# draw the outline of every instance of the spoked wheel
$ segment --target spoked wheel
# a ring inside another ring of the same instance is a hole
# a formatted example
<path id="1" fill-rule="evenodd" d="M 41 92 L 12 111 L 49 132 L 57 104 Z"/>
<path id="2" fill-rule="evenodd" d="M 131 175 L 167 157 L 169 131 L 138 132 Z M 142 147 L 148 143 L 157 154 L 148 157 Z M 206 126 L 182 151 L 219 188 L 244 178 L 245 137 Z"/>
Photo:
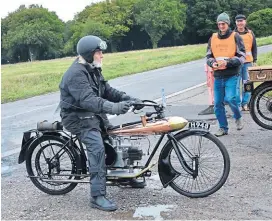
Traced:
<path id="1" fill-rule="evenodd" d="M 77 173 L 76 163 L 76 159 L 72 151 L 68 147 L 64 145 L 65 143 L 63 140 L 56 137 L 53 138 L 44 136 L 44 137 L 39 138 L 39 142 L 36 143 L 36 145 L 32 145 L 29 150 L 26 159 L 26 168 L 29 176 L 37 176 L 35 177 L 30 177 L 30 178 L 34 185 L 42 191 L 48 194 L 55 195 L 59 195 L 68 193 L 76 187 L 77 183 L 70 183 L 66 181 L 76 180 L 80 178 L 73 175 Z"/>
<path id="2" fill-rule="evenodd" d="M 252 96 L 250 104 L 250 113 L 254 121 L 260 126 L 266 129 L 271 130 L 272 130 L 272 82 L 266 82 L 268 83 L 264 83 L 255 90 Z"/>
<path id="3" fill-rule="evenodd" d="M 178 149 L 183 157 L 183 161 L 186 166 L 193 174 L 188 173 L 181 164 L 174 148 L 173 147 L 169 153 L 170 166 L 179 174 L 169 185 L 179 193 L 188 197 L 195 198 L 205 197 L 219 190 L 224 184 L 229 174 L 230 168 L 230 162 L 229 155 L 225 147 L 218 138 L 209 133 L 203 134 L 196 131 L 186 131 L 186 132 L 176 135 L 177 145 Z"/>

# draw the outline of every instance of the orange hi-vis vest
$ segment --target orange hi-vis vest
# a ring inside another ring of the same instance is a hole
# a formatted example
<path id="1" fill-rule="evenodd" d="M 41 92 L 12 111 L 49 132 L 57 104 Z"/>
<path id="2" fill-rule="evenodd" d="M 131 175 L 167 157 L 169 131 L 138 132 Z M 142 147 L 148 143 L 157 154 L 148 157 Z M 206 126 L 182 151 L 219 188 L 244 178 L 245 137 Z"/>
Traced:
<path id="1" fill-rule="evenodd" d="M 242 34 L 240 35 L 243 40 L 245 46 L 246 54 L 246 62 L 252 62 L 253 60 L 252 52 L 253 36 L 250 30 L 249 31 L 249 32 L 245 34 Z"/>
<path id="2" fill-rule="evenodd" d="M 213 33 L 211 40 L 211 50 L 215 59 L 218 64 L 220 64 L 220 61 L 222 61 L 226 59 L 229 59 L 235 56 L 236 52 L 235 32 L 232 32 L 232 33 L 228 38 L 224 39 L 219 39 L 218 37 L 218 33 Z M 216 70 L 223 70 L 227 68 L 224 66 L 223 67 L 215 68 L 212 69 Z"/>

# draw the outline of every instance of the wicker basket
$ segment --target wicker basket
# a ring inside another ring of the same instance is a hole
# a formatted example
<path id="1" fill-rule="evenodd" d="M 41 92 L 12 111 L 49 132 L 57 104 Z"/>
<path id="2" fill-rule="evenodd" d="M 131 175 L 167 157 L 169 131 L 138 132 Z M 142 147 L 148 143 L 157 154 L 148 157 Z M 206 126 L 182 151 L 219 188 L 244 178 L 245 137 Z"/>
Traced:
<path id="1" fill-rule="evenodd" d="M 250 81 L 264 82 L 265 81 L 272 81 L 272 65 L 268 65 L 266 66 L 262 66 L 248 67 L 248 69 Z"/>

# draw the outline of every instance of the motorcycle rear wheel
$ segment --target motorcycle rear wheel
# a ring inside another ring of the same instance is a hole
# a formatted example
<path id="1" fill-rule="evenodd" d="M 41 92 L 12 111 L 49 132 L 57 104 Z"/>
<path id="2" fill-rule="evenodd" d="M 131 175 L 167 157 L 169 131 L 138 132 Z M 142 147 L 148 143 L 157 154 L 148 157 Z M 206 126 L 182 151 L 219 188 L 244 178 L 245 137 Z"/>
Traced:
<path id="1" fill-rule="evenodd" d="M 79 176 L 68 175 L 77 173 L 76 162 L 76 158 L 73 152 L 69 148 L 68 146 L 65 146 L 65 141 L 57 137 L 50 137 L 44 136 L 38 139 L 40 141 L 30 146 L 26 156 L 26 166 L 27 172 L 33 184 L 40 190 L 45 193 L 52 195 L 62 195 L 67 193 L 71 191 L 76 187 L 78 183 L 71 183 L 65 182 L 65 180 L 73 180 L 75 181 L 79 179 Z M 68 161 L 63 161 L 63 156 L 68 157 Z M 57 182 L 54 180 L 59 180 L 60 178 L 64 180 L 64 182 Z M 50 152 L 53 153 L 52 156 L 48 156 Z M 39 176 L 39 178 L 35 178 L 30 176 Z M 67 168 L 62 170 L 65 165 Z M 67 176 L 60 176 L 64 174 Z M 63 172 L 69 172 L 67 173 L 61 173 Z"/>

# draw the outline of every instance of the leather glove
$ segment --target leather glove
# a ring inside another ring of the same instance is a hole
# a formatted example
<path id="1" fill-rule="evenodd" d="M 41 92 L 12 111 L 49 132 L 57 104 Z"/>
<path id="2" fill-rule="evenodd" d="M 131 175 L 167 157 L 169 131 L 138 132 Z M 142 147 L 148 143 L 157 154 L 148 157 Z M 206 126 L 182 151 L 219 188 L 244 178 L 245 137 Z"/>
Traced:
<path id="1" fill-rule="evenodd" d="M 126 101 L 121 101 L 123 102 L 115 103 L 113 104 L 112 111 L 113 114 L 124 114 L 129 110 L 130 106 L 130 102 Z"/>
<path id="2" fill-rule="evenodd" d="M 126 101 L 123 101 L 118 103 L 114 103 L 107 101 L 103 104 L 103 109 L 106 113 L 113 114 L 124 114 L 129 110 L 130 106 L 130 102 Z"/>
<path id="3" fill-rule="evenodd" d="M 142 101 L 140 99 L 132 97 L 128 95 L 124 94 L 121 99 L 123 101 L 129 101 L 127 100 L 134 101 L 136 103 L 142 103 Z"/>
<path id="4" fill-rule="evenodd" d="M 132 97 L 128 95 L 124 94 L 122 97 L 122 100 L 128 100 L 132 101 L 136 104 L 138 105 L 134 105 L 134 106 L 136 110 L 140 110 L 140 109 L 144 108 L 144 105 L 140 105 L 143 104 L 142 100 L 141 100 L 137 98 Z"/>

